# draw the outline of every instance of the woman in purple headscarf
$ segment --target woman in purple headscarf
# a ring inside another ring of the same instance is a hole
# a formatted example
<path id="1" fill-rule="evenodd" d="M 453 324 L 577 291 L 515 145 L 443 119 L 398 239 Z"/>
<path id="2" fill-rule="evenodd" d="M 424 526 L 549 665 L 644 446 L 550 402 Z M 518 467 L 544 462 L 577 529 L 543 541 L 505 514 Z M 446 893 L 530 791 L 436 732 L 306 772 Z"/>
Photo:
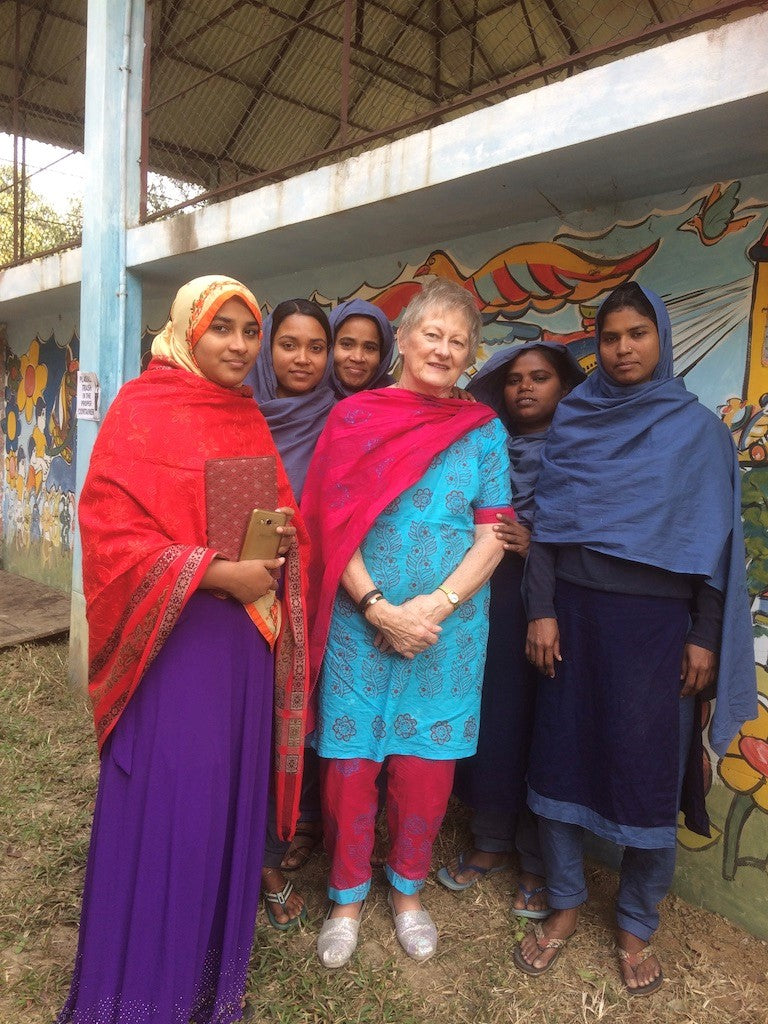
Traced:
<path id="1" fill-rule="evenodd" d="M 318 438 L 337 399 L 331 387 L 333 365 L 331 357 L 332 335 L 328 319 L 319 305 L 313 301 L 299 298 L 282 301 L 264 321 L 263 330 L 264 342 L 255 366 L 245 382 L 253 388 L 254 398 L 266 420 L 285 467 L 296 498 L 300 499 L 306 472 Z"/>
<path id="2" fill-rule="evenodd" d="M 254 368 L 246 379 L 266 420 L 297 500 L 301 495 L 308 466 L 320 434 L 337 399 L 330 385 L 333 365 L 331 357 L 332 335 L 328 320 L 321 307 L 311 300 L 296 298 L 280 302 L 263 324 L 263 343 Z M 283 874 L 283 869 L 301 866 L 288 861 L 289 844 L 278 838 L 273 805 L 270 801 L 262 876 L 262 892 L 269 921 L 277 930 L 287 930 L 306 920 L 306 909 L 302 898 Z M 319 820 L 319 798 L 317 794 L 317 770 L 314 752 L 307 748 L 296 844 L 313 845 L 314 819 Z"/>
<path id="3" fill-rule="evenodd" d="M 264 322 L 264 346 L 247 382 L 253 387 L 254 396 L 268 424 L 296 496 L 300 499 L 309 462 L 331 409 L 338 400 L 360 391 L 389 386 L 393 381 L 388 372 L 395 346 L 394 330 L 381 308 L 357 298 L 338 304 L 327 319 L 321 307 L 310 300 L 292 299 L 281 302 Z M 303 901 L 282 872 L 301 869 L 322 836 L 315 750 L 306 748 L 300 819 L 291 846 L 278 839 L 270 816 L 262 882 L 269 922 L 280 931 L 294 926 L 306 917 Z"/>
<path id="4" fill-rule="evenodd" d="M 333 356 L 332 387 L 340 399 L 362 391 L 390 386 L 394 381 L 389 372 L 395 345 L 395 338 L 392 326 L 383 311 L 373 304 L 359 299 L 352 299 L 341 303 L 332 310 L 329 319 L 334 341 Z"/>

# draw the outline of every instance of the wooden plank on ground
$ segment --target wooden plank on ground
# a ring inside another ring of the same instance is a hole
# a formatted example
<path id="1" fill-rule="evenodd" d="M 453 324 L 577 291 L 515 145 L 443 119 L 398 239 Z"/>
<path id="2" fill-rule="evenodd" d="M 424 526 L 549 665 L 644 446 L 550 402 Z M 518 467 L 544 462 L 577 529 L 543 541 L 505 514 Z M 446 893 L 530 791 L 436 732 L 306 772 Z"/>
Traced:
<path id="1" fill-rule="evenodd" d="M 0 649 L 34 640 L 57 636 L 68 632 L 70 620 L 70 595 L 17 575 L 0 570 Z"/>

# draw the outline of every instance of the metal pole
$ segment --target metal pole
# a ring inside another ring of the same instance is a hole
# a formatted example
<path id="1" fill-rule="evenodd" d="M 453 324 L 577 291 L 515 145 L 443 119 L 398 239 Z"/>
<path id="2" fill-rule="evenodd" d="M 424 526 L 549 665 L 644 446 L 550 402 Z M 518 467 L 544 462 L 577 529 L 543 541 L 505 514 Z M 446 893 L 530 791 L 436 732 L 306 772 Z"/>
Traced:
<path id="1" fill-rule="evenodd" d="M 19 176 L 20 193 L 19 196 L 19 259 L 24 261 L 26 254 L 26 248 L 25 237 L 26 233 L 25 222 L 27 183 L 26 168 L 26 131 L 25 126 L 22 126 L 21 149 L 21 172 Z"/>
<path id="2" fill-rule="evenodd" d="M 144 46 L 142 80 L 142 103 L 140 162 L 139 220 L 142 224 L 147 218 L 149 158 L 149 143 L 150 121 L 149 114 L 150 92 L 152 29 L 152 4 L 147 2 L 144 17 Z"/>
<path id="3" fill-rule="evenodd" d="M 19 96 L 21 72 L 20 61 L 21 0 L 16 0 L 15 9 L 14 66 L 13 126 L 13 257 L 14 261 L 18 260 L 23 246 L 23 238 L 20 246 L 19 188 L 18 153 L 19 121 Z"/>
<path id="4" fill-rule="evenodd" d="M 354 0 L 345 0 L 342 55 L 341 79 L 340 116 L 339 139 L 341 144 L 346 144 L 348 136 L 349 120 L 350 74 L 350 64 L 352 31 L 354 10 Z"/>

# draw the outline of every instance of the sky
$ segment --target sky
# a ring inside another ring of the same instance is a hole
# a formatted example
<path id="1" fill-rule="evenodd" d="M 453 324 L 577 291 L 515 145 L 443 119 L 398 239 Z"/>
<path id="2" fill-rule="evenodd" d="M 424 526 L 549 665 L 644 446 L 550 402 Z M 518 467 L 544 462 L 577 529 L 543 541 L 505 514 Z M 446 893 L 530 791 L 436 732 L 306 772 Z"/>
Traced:
<path id="1" fill-rule="evenodd" d="M 27 139 L 26 148 L 26 158 L 28 186 L 63 217 L 69 210 L 72 200 L 83 196 L 87 174 L 85 156 L 81 153 Z M 170 205 L 184 201 L 189 195 L 189 188 L 177 187 L 172 179 L 150 172 L 148 181 L 159 184 Z M 0 132 L 0 166 L 10 168 L 13 164 L 13 136 Z"/>
<path id="2" fill-rule="evenodd" d="M 29 187 L 46 201 L 51 207 L 62 215 L 66 213 L 73 198 L 82 197 L 84 189 L 86 173 L 85 159 L 82 153 L 70 151 L 28 139 L 26 145 L 26 162 Z M 0 132 L 0 166 L 13 167 L 13 136 Z"/>

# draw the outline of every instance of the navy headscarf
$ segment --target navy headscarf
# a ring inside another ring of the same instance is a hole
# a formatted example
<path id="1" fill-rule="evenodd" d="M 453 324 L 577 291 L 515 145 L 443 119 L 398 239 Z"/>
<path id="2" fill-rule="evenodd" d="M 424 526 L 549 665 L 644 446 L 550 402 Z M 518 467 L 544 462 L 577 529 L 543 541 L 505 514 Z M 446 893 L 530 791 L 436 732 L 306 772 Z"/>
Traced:
<path id="1" fill-rule="evenodd" d="M 330 385 L 333 362 L 332 348 L 329 348 L 327 364 L 320 383 L 308 394 L 291 397 L 277 397 L 277 384 L 272 357 L 272 315 L 268 315 L 263 322 L 263 341 L 256 363 L 244 382 L 253 389 L 254 398 L 266 420 L 278 451 L 283 462 L 296 499 L 300 499 L 308 467 L 318 439 L 336 399 Z"/>
<path id="2" fill-rule="evenodd" d="M 395 337 L 392 325 L 382 310 L 373 304 L 359 299 L 351 299 L 337 305 L 329 314 L 329 320 L 334 341 L 341 325 L 351 316 L 363 316 L 373 320 L 377 327 L 380 338 L 380 361 L 372 379 L 362 390 L 372 390 L 389 386 L 395 381 L 389 373 L 395 345 Z M 332 367 L 331 384 L 338 397 L 343 398 L 356 393 L 341 382 Z"/>
<path id="3" fill-rule="evenodd" d="M 534 491 L 540 470 L 542 452 L 547 436 L 547 431 L 525 434 L 517 434 L 504 402 L 504 390 L 509 365 L 522 354 L 539 348 L 556 352 L 562 356 L 561 361 L 567 369 L 567 376 L 561 378 L 563 386 L 570 389 L 585 379 L 585 374 L 567 346 L 559 343 L 535 341 L 517 344 L 494 354 L 473 377 L 467 389 L 478 401 L 491 406 L 502 421 L 508 433 L 507 444 L 510 458 L 513 504 L 517 517 L 529 528 L 533 519 Z"/>
<path id="4" fill-rule="evenodd" d="M 604 371 L 597 344 L 597 370 L 559 403 L 544 450 L 536 493 L 533 540 L 552 544 L 580 544 L 604 554 L 703 579 L 725 595 L 715 709 L 710 736 L 715 752 L 722 754 L 742 724 L 757 714 L 753 639 L 745 576 L 745 555 L 740 504 L 740 481 L 736 450 L 727 427 L 686 390 L 683 380 L 673 377 L 671 324 L 665 305 L 655 293 L 642 288 L 656 315 L 661 356 L 649 382 L 620 386 Z"/>

